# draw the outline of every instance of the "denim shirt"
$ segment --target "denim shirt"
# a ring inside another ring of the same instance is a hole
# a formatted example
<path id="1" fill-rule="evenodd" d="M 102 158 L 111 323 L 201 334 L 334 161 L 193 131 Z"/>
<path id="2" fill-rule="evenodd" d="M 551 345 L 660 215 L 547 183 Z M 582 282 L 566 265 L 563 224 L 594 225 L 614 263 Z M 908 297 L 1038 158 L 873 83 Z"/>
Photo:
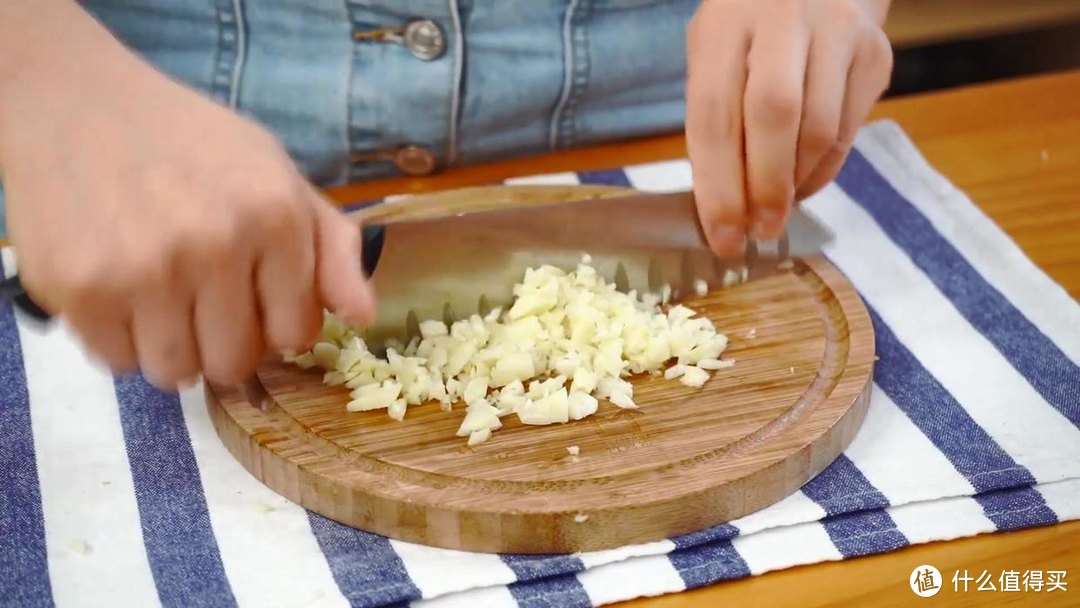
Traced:
<path id="1" fill-rule="evenodd" d="M 680 129 L 684 118 L 685 28 L 700 0 L 83 0 L 80 4 L 129 47 L 168 74 L 251 117 L 275 132 L 308 178 L 322 187 L 403 173 L 424 174 L 451 166 Z"/>

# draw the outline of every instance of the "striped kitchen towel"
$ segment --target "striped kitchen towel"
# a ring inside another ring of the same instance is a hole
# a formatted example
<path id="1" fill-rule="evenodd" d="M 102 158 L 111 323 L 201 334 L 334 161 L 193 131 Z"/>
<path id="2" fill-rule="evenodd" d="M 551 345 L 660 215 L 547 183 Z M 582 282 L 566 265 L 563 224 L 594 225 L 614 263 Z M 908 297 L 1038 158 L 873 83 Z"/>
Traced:
<path id="1" fill-rule="evenodd" d="M 336 524 L 289 503 L 257 482 L 227 453 L 210 426 L 200 387 L 174 394 L 158 392 L 137 376 L 115 378 L 88 360 L 63 326 L 42 334 L 7 307 L 0 315 L 0 606 L 249 606 L 258 608 L 316 606 L 590 606 L 672 592 L 793 566 L 891 551 L 915 544 L 1080 519 L 1080 306 L 1026 258 L 1007 236 L 925 161 L 896 125 L 882 121 L 866 128 L 837 181 L 807 203 L 808 210 L 838 235 L 824 253 L 851 279 L 869 308 L 878 341 L 874 393 L 864 426 L 849 449 L 826 471 L 780 503 L 722 526 L 659 542 L 578 555 L 532 556 L 469 554 L 393 541 Z M 681 160 L 599 172 L 537 176 L 514 182 L 627 184 L 656 192 L 690 187 L 689 164 Z M 15 270 L 12 251 L 3 251 L 6 273 Z"/>

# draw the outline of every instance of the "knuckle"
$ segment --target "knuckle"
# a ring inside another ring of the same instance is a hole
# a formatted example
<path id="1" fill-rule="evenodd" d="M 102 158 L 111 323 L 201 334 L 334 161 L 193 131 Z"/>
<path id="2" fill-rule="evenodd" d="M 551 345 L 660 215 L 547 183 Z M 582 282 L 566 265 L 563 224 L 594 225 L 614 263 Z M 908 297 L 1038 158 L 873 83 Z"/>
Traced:
<path id="1" fill-rule="evenodd" d="M 827 7 L 830 21 L 835 25 L 848 26 L 852 25 L 865 18 L 861 11 L 852 0 L 828 0 Z"/>
<path id="2" fill-rule="evenodd" d="M 738 202 L 738 198 L 730 192 L 720 191 L 707 191 L 702 189 L 698 197 L 701 202 L 698 209 L 703 226 L 710 231 L 721 225 L 732 226 L 745 226 L 746 218 L 745 206 Z"/>
<path id="3" fill-rule="evenodd" d="M 213 263 L 226 259 L 234 252 L 240 241 L 241 229 L 238 219 L 230 215 L 222 215 L 202 228 L 194 227 L 181 236 L 181 244 L 185 247 L 184 251 L 198 252 L 201 258 Z"/>
<path id="4" fill-rule="evenodd" d="M 248 199 L 249 203 L 243 206 L 240 219 L 242 224 L 256 226 L 260 232 L 272 237 L 282 237 L 304 226 L 305 215 L 303 183 L 299 180 L 286 177 L 278 177 L 271 179 L 269 184 L 260 186 L 257 191 Z"/>
<path id="5" fill-rule="evenodd" d="M 802 131 L 801 137 L 804 145 L 810 150 L 817 153 L 821 153 L 827 150 L 833 145 L 837 138 L 837 130 L 831 125 L 831 121 L 813 115 L 807 118 L 806 124 Z"/>
<path id="6" fill-rule="evenodd" d="M 255 202 L 267 205 L 280 204 L 295 200 L 300 192 L 298 180 L 286 163 L 271 159 L 264 168 L 260 170 L 257 178 L 247 183 L 246 188 L 248 197 Z"/>
<path id="7" fill-rule="evenodd" d="M 862 38 L 860 51 L 865 54 L 870 63 L 887 72 L 891 72 L 893 61 L 893 53 L 892 46 L 886 34 L 879 28 L 871 28 L 871 33 Z"/>
<path id="8" fill-rule="evenodd" d="M 713 97 L 704 101 L 700 106 L 693 104 L 694 108 L 688 108 L 688 124 L 687 135 L 692 138 L 700 132 L 711 141 L 728 142 L 742 137 L 742 121 L 737 107 L 723 99 Z"/>
<path id="9" fill-rule="evenodd" d="M 755 112 L 757 118 L 768 125 L 790 125 L 798 122 L 801 116 L 802 100 L 799 92 L 776 88 L 765 91 L 756 96 L 752 96 L 750 110 Z"/>
<path id="10" fill-rule="evenodd" d="M 177 258 L 176 252 L 166 248 L 161 242 L 140 248 L 124 262 L 118 275 L 122 275 L 121 286 L 116 290 L 128 292 L 146 289 L 159 289 L 163 286 L 169 284 Z"/>
<path id="11" fill-rule="evenodd" d="M 99 256 L 87 255 L 72 260 L 68 263 L 51 269 L 56 285 L 70 303 L 85 304 L 95 303 L 118 291 L 122 288 L 119 277 L 126 275 L 125 279 L 129 279 L 130 275 L 111 269 Z"/>
<path id="12" fill-rule="evenodd" d="M 791 198 L 790 188 L 786 188 L 770 185 L 755 192 L 752 198 L 752 205 L 756 213 L 761 211 L 776 212 L 785 211 Z"/>

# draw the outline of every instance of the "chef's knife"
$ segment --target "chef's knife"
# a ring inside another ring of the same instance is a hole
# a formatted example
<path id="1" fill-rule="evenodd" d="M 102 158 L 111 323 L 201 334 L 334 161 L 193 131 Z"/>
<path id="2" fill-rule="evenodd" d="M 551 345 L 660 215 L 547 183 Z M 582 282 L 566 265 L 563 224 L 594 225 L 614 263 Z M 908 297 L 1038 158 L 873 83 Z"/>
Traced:
<path id="1" fill-rule="evenodd" d="M 774 274 L 786 259 L 816 254 L 832 235 L 797 208 L 790 218 L 784 234 L 776 241 L 755 242 L 749 239 L 742 255 L 726 259 L 717 258 L 709 248 L 699 222 L 692 192 L 661 193 L 649 193 L 579 201 L 508 207 L 409 219 L 406 214 L 363 226 L 363 258 L 365 273 L 372 279 L 379 309 L 374 323 L 362 332 L 373 348 L 389 337 L 406 338 L 415 332 L 418 321 L 429 319 L 455 320 L 509 305 L 513 299 L 512 286 L 522 280 L 527 269 L 547 263 L 571 271 L 587 254 L 599 274 L 623 291 L 658 292 L 668 285 L 676 302 L 695 292 L 700 283 L 712 291 L 738 278 L 740 282 Z M 3 283 L 1 295 L 35 318 L 46 320 L 50 317 L 23 290 L 16 274 Z"/>
<path id="2" fill-rule="evenodd" d="M 691 192 L 635 194 L 581 201 L 507 207 L 435 217 L 410 218 L 405 214 L 381 223 L 384 232 L 381 250 L 367 252 L 378 257 L 372 280 L 378 302 L 377 319 L 363 333 L 372 347 L 388 337 L 404 338 L 416 333 L 416 322 L 428 319 L 454 320 L 511 304 L 513 285 L 523 280 L 526 269 L 547 263 L 571 271 L 587 253 L 598 273 L 623 291 L 659 292 L 668 284 L 676 301 L 694 293 L 700 281 L 711 291 L 736 278 L 750 280 L 776 273 L 788 258 L 816 254 L 832 235 L 798 208 L 792 215 L 781 238 L 757 243 L 749 239 L 742 255 L 727 259 L 717 258 L 707 244 Z"/>

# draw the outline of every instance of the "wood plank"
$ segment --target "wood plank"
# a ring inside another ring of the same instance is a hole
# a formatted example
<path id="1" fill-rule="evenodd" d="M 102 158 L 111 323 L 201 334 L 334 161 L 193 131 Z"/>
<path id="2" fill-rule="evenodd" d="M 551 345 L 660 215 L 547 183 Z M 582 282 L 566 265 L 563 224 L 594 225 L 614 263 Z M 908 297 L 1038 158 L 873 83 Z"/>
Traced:
<path id="1" fill-rule="evenodd" d="M 988 606 L 1034 606 L 1054 608 L 1076 607 L 1076 574 L 1080 569 L 1080 520 L 1057 525 L 919 545 L 895 552 L 870 556 L 847 561 L 793 568 L 676 594 L 615 604 L 611 608 L 704 608 L 716 606 L 799 606 L 803 608 L 857 608 L 866 607 L 895 608 L 919 605 L 945 605 L 958 608 L 982 608 Z M 977 577 L 985 571 L 996 579 L 1002 571 L 1067 570 L 1068 592 L 977 592 L 974 584 L 965 593 L 961 582 L 958 591 L 953 590 L 952 578 L 958 570 L 962 575 L 966 569 L 968 576 Z M 914 595 L 907 582 L 915 567 L 931 564 L 941 572 L 946 585 L 935 597 L 922 599 Z"/>

